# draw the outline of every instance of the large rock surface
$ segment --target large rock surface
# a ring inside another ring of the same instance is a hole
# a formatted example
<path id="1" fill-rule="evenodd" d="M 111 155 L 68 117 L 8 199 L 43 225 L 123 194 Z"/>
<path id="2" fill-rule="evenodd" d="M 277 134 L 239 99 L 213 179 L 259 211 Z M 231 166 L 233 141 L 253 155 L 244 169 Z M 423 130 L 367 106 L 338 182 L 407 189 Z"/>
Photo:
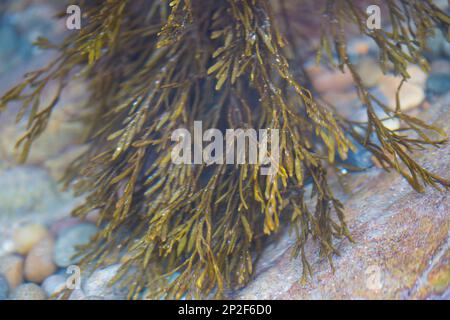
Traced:
<path id="1" fill-rule="evenodd" d="M 316 245 L 308 244 L 308 255 L 314 270 L 314 277 L 303 284 L 300 282 L 302 271 L 300 259 L 291 259 L 290 249 L 293 239 L 287 234 L 276 244 L 267 249 L 257 267 L 255 278 L 248 286 L 236 294 L 235 298 L 246 299 L 437 299 L 450 299 L 450 252 L 449 245 L 450 205 L 448 191 L 440 191 L 430 188 L 423 195 L 416 192 L 395 172 L 385 172 L 379 169 L 373 169 L 350 179 L 345 189 L 352 190 L 344 201 L 348 224 L 355 243 L 344 240 L 337 243 L 342 255 L 334 259 L 335 272 L 333 273 L 327 261 L 319 260 Z M 445 147 L 424 152 L 418 159 L 426 168 L 448 179 L 450 170 L 450 148 L 448 143 Z M 435 103 L 423 118 L 436 123 L 450 132 L 450 94 Z"/>

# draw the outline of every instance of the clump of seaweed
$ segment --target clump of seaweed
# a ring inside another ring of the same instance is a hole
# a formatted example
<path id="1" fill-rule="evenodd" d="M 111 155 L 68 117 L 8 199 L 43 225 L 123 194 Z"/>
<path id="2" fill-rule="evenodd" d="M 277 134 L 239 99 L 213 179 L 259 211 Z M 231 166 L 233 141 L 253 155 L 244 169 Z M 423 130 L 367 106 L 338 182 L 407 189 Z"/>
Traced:
<path id="1" fill-rule="evenodd" d="M 33 141 L 43 132 L 63 89 L 75 77 L 88 80 L 91 90 L 88 105 L 92 115 L 86 119 L 88 150 L 70 166 L 65 178 L 66 186 L 72 185 L 78 194 L 87 194 L 86 202 L 72 213 L 82 218 L 95 209 L 99 211 L 99 232 L 81 252 L 84 264 L 92 262 L 99 266 L 121 259 L 122 266 L 114 281 L 122 278 L 129 289 L 129 298 L 139 298 L 145 288 L 151 298 L 221 297 L 226 289 L 242 287 L 251 278 L 255 262 L 268 239 L 287 226 L 297 236 L 293 254 L 302 258 L 304 278 L 312 273 L 304 248 L 309 239 L 316 242 L 322 256 L 332 264 L 332 255 L 339 253 L 333 244 L 335 238 L 351 238 L 344 217 L 343 205 L 333 194 L 327 179 L 327 169 L 335 165 L 336 153 L 343 159 L 353 147 L 351 136 L 373 154 L 386 170 L 394 169 L 404 176 L 416 190 L 422 192 L 426 185 L 449 187 L 450 182 L 428 171 L 413 159 L 412 152 L 428 145 L 437 147 L 445 142 L 445 134 L 440 130 L 402 112 L 399 103 L 394 111 L 383 104 L 365 88 L 348 55 L 345 27 L 355 24 L 361 33 L 375 40 L 380 49 L 380 64 L 385 70 L 390 62 L 397 73 L 408 79 L 406 64 L 417 63 L 425 70 L 429 67 L 422 53 L 432 28 L 438 26 L 448 32 L 450 18 L 429 0 L 385 0 L 392 30 L 369 30 L 366 25 L 366 13 L 355 0 L 324 0 L 318 61 L 325 55 L 330 65 L 351 71 L 360 99 L 367 109 L 367 123 L 354 123 L 336 114 L 333 106 L 320 103 L 300 63 L 294 59 L 300 45 L 285 14 L 287 6 L 301 6 L 308 2 L 256 0 L 175 0 L 171 1 L 111 0 L 106 1 L 80 1 L 84 19 L 82 29 L 70 35 L 58 46 L 42 38 L 37 43 L 40 47 L 58 50 L 61 54 L 46 67 L 26 75 L 25 80 L 1 97 L 0 110 L 13 100 L 22 103 L 17 119 L 28 118 L 27 131 L 17 144 L 22 150 L 22 162 L 26 158 Z M 204 127 L 227 128 L 272 128 L 280 131 L 280 154 L 279 169 L 275 176 L 261 176 L 259 165 L 176 165 L 171 162 L 171 133 L 178 128 L 191 128 L 194 121 L 203 121 Z M 403 125 L 401 130 L 389 130 L 375 113 L 373 103 L 378 103 L 386 113 L 386 118 L 399 118 Z M 41 106 L 40 97 L 45 88 L 54 81 L 59 88 L 49 105 Z M 305 181 L 312 181 L 314 206 L 307 206 L 305 196 Z M 133 269 L 133 276 L 123 276 Z"/>

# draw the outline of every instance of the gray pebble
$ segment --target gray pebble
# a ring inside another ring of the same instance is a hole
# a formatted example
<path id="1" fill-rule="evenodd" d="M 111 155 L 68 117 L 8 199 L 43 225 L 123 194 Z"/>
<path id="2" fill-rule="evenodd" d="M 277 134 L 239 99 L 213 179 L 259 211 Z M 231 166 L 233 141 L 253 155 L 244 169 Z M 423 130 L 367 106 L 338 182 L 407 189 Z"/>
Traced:
<path id="1" fill-rule="evenodd" d="M 120 280 L 116 283 L 111 286 L 109 284 L 120 268 L 120 264 L 115 264 L 102 269 L 99 269 L 93 272 L 83 285 L 83 290 L 86 294 L 86 296 L 97 296 L 112 300 L 118 300 L 126 298 L 126 290 L 120 287 Z"/>
<path id="2" fill-rule="evenodd" d="M 76 264 L 81 260 L 78 258 L 74 260 L 73 256 L 77 251 L 76 247 L 82 245 L 89 243 L 91 237 L 97 232 L 97 228 L 92 224 L 86 223 L 82 223 L 69 228 L 62 234 L 59 237 L 56 242 L 54 254 L 54 260 L 57 265 L 61 267 L 66 267 L 70 265 Z"/>
<path id="3" fill-rule="evenodd" d="M 13 295 L 13 300 L 46 300 L 47 296 L 42 288 L 37 285 L 33 283 L 26 283 L 28 284 L 23 284 L 16 288 L 16 289 Z"/>

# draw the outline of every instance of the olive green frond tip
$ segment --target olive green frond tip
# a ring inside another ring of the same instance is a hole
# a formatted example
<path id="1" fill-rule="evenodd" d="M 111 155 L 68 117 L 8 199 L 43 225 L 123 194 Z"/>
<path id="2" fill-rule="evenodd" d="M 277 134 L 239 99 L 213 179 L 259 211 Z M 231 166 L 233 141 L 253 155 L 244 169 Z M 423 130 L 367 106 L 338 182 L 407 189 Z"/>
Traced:
<path id="1" fill-rule="evenodd" d="M 428 69 L 423 53 L 429 32 L 435 26 L 448 28 L 449 17 L 428 0 L 386 1 L 392 31 L 369 30 L 365 23 L 366 14 L 356 0 L 326 1 L 322 11 L 317 60 L 350 72 L 362 103 L 367 109 L 367 123 L 357 124 L 339 115 L 333 105 L 324 105 L 307 78 L 299 76 L 301 37 L 296 37 L 290 20 L 278 11 L 291 1 L 247 0 L 176 0 L 172 1 L 111 0 L 107 1 L 80 1 L 85 15 L 83 27 L 79 32 L 72 32 L 62 43 L 55 45 L 42 38 L 35 43 L 42 48 L 57 49 L 60 55 L 47 66 L 27 75 L 23 82 L 7 92 L 0 100 L 0 111 L 15 100 L 21 105 L 16 119 L 27 121 L 26 131 L 17 144 L 24 162 L 32 144 L 43 132 L 65 86 L 72 81 L 74 70 L 90 84 L 88 107 L 93 115 L 86 119 L 88 150 L 70 165 L 64 181 L 80 195 L 86 195 L 85 202 L 72 213 L 82 218 L 94 210 L 98 209 L 100 232 L 79 253 L 83 266 L 99 267 L 120 261 L 121 268 L 114 281 L 121 282 L 132 299 L 142 298 L 144 291 L 147 298 L 222 298 L 227 290 L 241 288 L 253 278 L 255 263 L 268 242 L 287 227 L 296 240 L 292 250 L 293 256 L 302 260 L 303 281 L 314 274 L 304 247 L 310 241 L 314 242 L 321 256 L 332 264 L 332 257 L 337 254 L 336 241 L 343 238 L 351 239 L 342 203 L 334 196 L 327 173 L 360 144 L 370 152 L 384 168 L 397 170 L 418 191 L 425 191 L 425 186 L 448 187 L 449 181 L 427 170 L 417 162 L 413 153 L 425 146 L 441 147 L 445 140 L 442 130 L 401 112 L 399 100 L 395 111 L 390 109 L 368 91 L 348 55 L 346 29 L 355 25 L 363 35 L 374 40 L 380 50 L 380 65 L 385 70 L 391 65 L 397 74 L 409 79 L 406 66 L 412 62 Z M 280 130 L 278 171 L 272 176 L 260 175 L 260 165 L 176 165 L 171 160 L 171 134 L 178 128 L 193 128 L 194 121 L 202 121 L 204 128 L 236 129 L 245 128 Z M 374 110 L 377 103 L 386 113 L 386 117 L 400 119 L 404 131 L 390 130 Z M 43 105 L 41 96 L 50 83 L 56 83 L 59 88 L 49 103 Z M 307 0 L 294 5 L 307 5 Z"/>

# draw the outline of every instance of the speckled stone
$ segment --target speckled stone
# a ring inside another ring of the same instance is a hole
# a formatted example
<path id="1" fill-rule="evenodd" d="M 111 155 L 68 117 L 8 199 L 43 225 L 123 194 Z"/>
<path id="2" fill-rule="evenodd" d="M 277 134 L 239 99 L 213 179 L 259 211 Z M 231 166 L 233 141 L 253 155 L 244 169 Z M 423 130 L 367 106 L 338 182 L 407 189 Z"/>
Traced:
<path id="1" fill-rule="evenodd" d="M 76 252 L 76 246 L 87 244 L 92 236 L 97 232 L 97 228 L 93 224 L 87 223 L 82 223 L 69 228 L 57 238 L 54 253 L 54 260 L 57 265 L 61 267 L 66 267 L 70 265 L 78 263 L 80 259 L 74 259 L 73 256 Z"/>
<path id="2" fill-rule="evenodd" d="M 48 299 L 43 289 L 37 285 L 32 283 L 26 283 L 28 284 L 23 284 L 16 288 L 16 289 L 13 295 L 13 300 L 44 300 Z"/>
<path id="3" fill-rule="evenodd" d="M 87 296 L 98 296 L 102 297 L 106 299 L 115 299 L 113 300 L 124 299 L 126 296 L 126 290 L 119 288 L 118 283 L 111 286 L 109 284 L 110 282 L 117 273 L 120 267 L 119 263 L 102 269 L 95 270 L 82 286 L 83 290 Z"/>

